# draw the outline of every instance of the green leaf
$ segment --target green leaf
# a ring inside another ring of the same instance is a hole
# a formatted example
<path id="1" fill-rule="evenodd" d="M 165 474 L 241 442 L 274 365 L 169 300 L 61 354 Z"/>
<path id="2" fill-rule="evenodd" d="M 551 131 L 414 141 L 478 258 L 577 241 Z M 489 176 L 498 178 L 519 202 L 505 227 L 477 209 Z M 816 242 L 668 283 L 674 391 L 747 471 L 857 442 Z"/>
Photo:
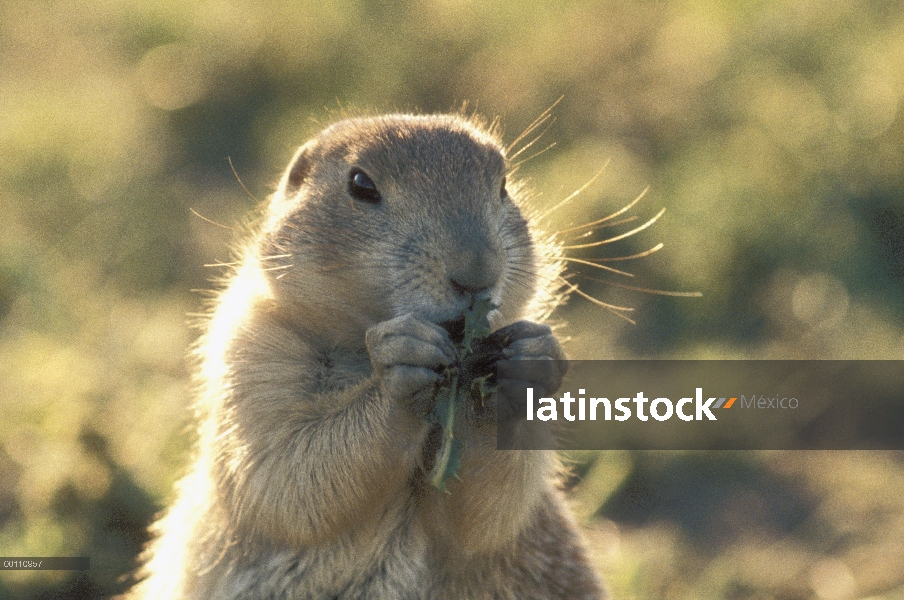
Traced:
<path id="1" fill-rule="evenodd" d="M 470 390 L 471 396 L 476 398 L 480 404 L 480 408 L 484 408 L 484 403 L 486 398 L 496 390 L 493 387 L 487 383 L 489 375 L 486 376 L 478 377 L 472 380 L 470 386 Z"/>
<path id="2" fill-rule="evenodd" d="M 484 298 L 474 303 L 465 314 L 465 332 L 463 344 L 460 354 L 460 358 L 464 358 L 469 353 L 473 352 L 473 343 L 484 339 L 489 336 L 491 332 L 488 320 L 488 315 L 493 309 L 497 308 L 490 299 Z"/>
<path id="3" fill-rule="evenodd" d="M 442 429 L 441 443 L 436 455 L 433 467 L 428 476 L 431 485 L 446 493 L 446 481 L 451 477 L 456 476 L 460 466 L 463 443 L 454 437 L 456 415 L 464 409 L 463 403 L 474 391 L 481 403 L 492 390 L 486 383 L 486 377 L 477 378 L 469 382 L 459 382 L 459 370 L 457 366 L 446 370 L 446 379 L 448 383 L 438 390 L 436 403 L 428 419 L 429 423 L 439 423 Z M 459 350 L 459 360 L 463 360 L 470 353 L 474 351 L 473 345 L 489 336 L 490 330 L 488 315 L 496 306 L 487 298 L 473 304 L 465 314 L 465 333 L 463 342 Z M 466 393 L 459 394 L 460 386 Z"/>

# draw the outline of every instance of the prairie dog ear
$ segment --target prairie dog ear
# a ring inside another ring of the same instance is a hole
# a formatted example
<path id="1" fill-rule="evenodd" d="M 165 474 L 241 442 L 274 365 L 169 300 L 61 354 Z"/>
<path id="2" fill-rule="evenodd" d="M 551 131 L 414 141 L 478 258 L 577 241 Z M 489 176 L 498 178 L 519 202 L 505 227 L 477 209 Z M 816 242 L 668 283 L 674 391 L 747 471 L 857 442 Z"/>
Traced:
<path id="1" fill-rule="evenodd" d="M 279 185 L 278 196 L 286 198 L 294 196 L 298 191 L 309 174 L 313 163 L 313 152 L 315 145 L 315 140 L 311 140 L 301 146 L 295 154 Z"/>

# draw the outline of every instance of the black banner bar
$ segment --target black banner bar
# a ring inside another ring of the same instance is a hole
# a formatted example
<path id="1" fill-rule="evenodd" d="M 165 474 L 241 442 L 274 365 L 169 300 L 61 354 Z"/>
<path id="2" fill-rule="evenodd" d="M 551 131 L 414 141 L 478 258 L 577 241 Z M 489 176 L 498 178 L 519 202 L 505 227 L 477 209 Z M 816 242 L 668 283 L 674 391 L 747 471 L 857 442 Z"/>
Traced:
<path id="1" fill-rule="evenodd" d="M 507 361 L 498 363 L 497 382 L 498 449 L 560 449 L 573 450 L 642 449 L 683 450 L 904 449 L 904 361 L 651 361 L 566 361 L 557 365 L 568 370 L 561 388 L 551 393 L 542 389 L 542 372 L 549 372 L 549 361 Z"/>

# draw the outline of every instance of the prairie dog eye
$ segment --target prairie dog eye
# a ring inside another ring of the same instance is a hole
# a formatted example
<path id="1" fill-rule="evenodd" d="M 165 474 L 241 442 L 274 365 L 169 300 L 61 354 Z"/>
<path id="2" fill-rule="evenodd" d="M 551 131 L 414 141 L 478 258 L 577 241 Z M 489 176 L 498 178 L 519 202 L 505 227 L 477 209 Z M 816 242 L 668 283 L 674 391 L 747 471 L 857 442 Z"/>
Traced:
<path id="1" fill-rule="evenodd" d="M 506 187 L 507 179 L 506 177 L 503 177 L 500 188 L 500 196 L 503 200 L 504 199 L 508 198 L 508 192 Z"/>
<path id="2" fill-rule="evenodd" d="M 360 169 L 354 169 L 350 172 L 349 179 L 349 193 L 356 199 L 360 201 L 375 204 L 379 203 L 382 197 L 375 184 L 369 176 Z"/>

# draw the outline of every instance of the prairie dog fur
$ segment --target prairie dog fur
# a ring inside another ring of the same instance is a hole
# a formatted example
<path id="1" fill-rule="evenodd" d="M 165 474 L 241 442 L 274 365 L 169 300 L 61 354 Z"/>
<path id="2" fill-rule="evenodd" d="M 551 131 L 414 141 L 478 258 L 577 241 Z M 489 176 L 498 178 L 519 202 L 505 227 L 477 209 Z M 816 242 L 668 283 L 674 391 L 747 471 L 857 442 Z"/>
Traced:
<path id="1" fill-rule="evenodd" d="M 489 297 L 498 308 L 489 314 L 491 329 L 507 328 L 507 345 L 499 350 L 508 358 L 564 358 L 549 328 L 533 321 L 555 300 L 551 287 L 560 268 L 519 210 L 516 188 L 507 183 L 504 150 L 496 135 L 470 119 L 457 116 L 386 116 L 343 120 L 329 127 L 297 151 L 226 289 L 220 295 L 200 345 L 199 450 L 190 474 L 179 484 L 177 501 L 154 527 L 157 537 L 147 552 L 144 578 L 127 597 L 152 599 L 487 598 L 525 599 L 602 598 L 605 593 L 588 563 L 577 530 L 555 487 L 555 458 L 549 451 L 496 452 L 493 408 L 469 419 L 459 476 L 444 494 L 426 483 L 424 468 L 429 429 L 423 418 L 433 403 L 443 368 L 455 361 L 454 326 L 477 297 Z M 530 384 L 553 392 L 562 374 L 550 369 Z"/>

